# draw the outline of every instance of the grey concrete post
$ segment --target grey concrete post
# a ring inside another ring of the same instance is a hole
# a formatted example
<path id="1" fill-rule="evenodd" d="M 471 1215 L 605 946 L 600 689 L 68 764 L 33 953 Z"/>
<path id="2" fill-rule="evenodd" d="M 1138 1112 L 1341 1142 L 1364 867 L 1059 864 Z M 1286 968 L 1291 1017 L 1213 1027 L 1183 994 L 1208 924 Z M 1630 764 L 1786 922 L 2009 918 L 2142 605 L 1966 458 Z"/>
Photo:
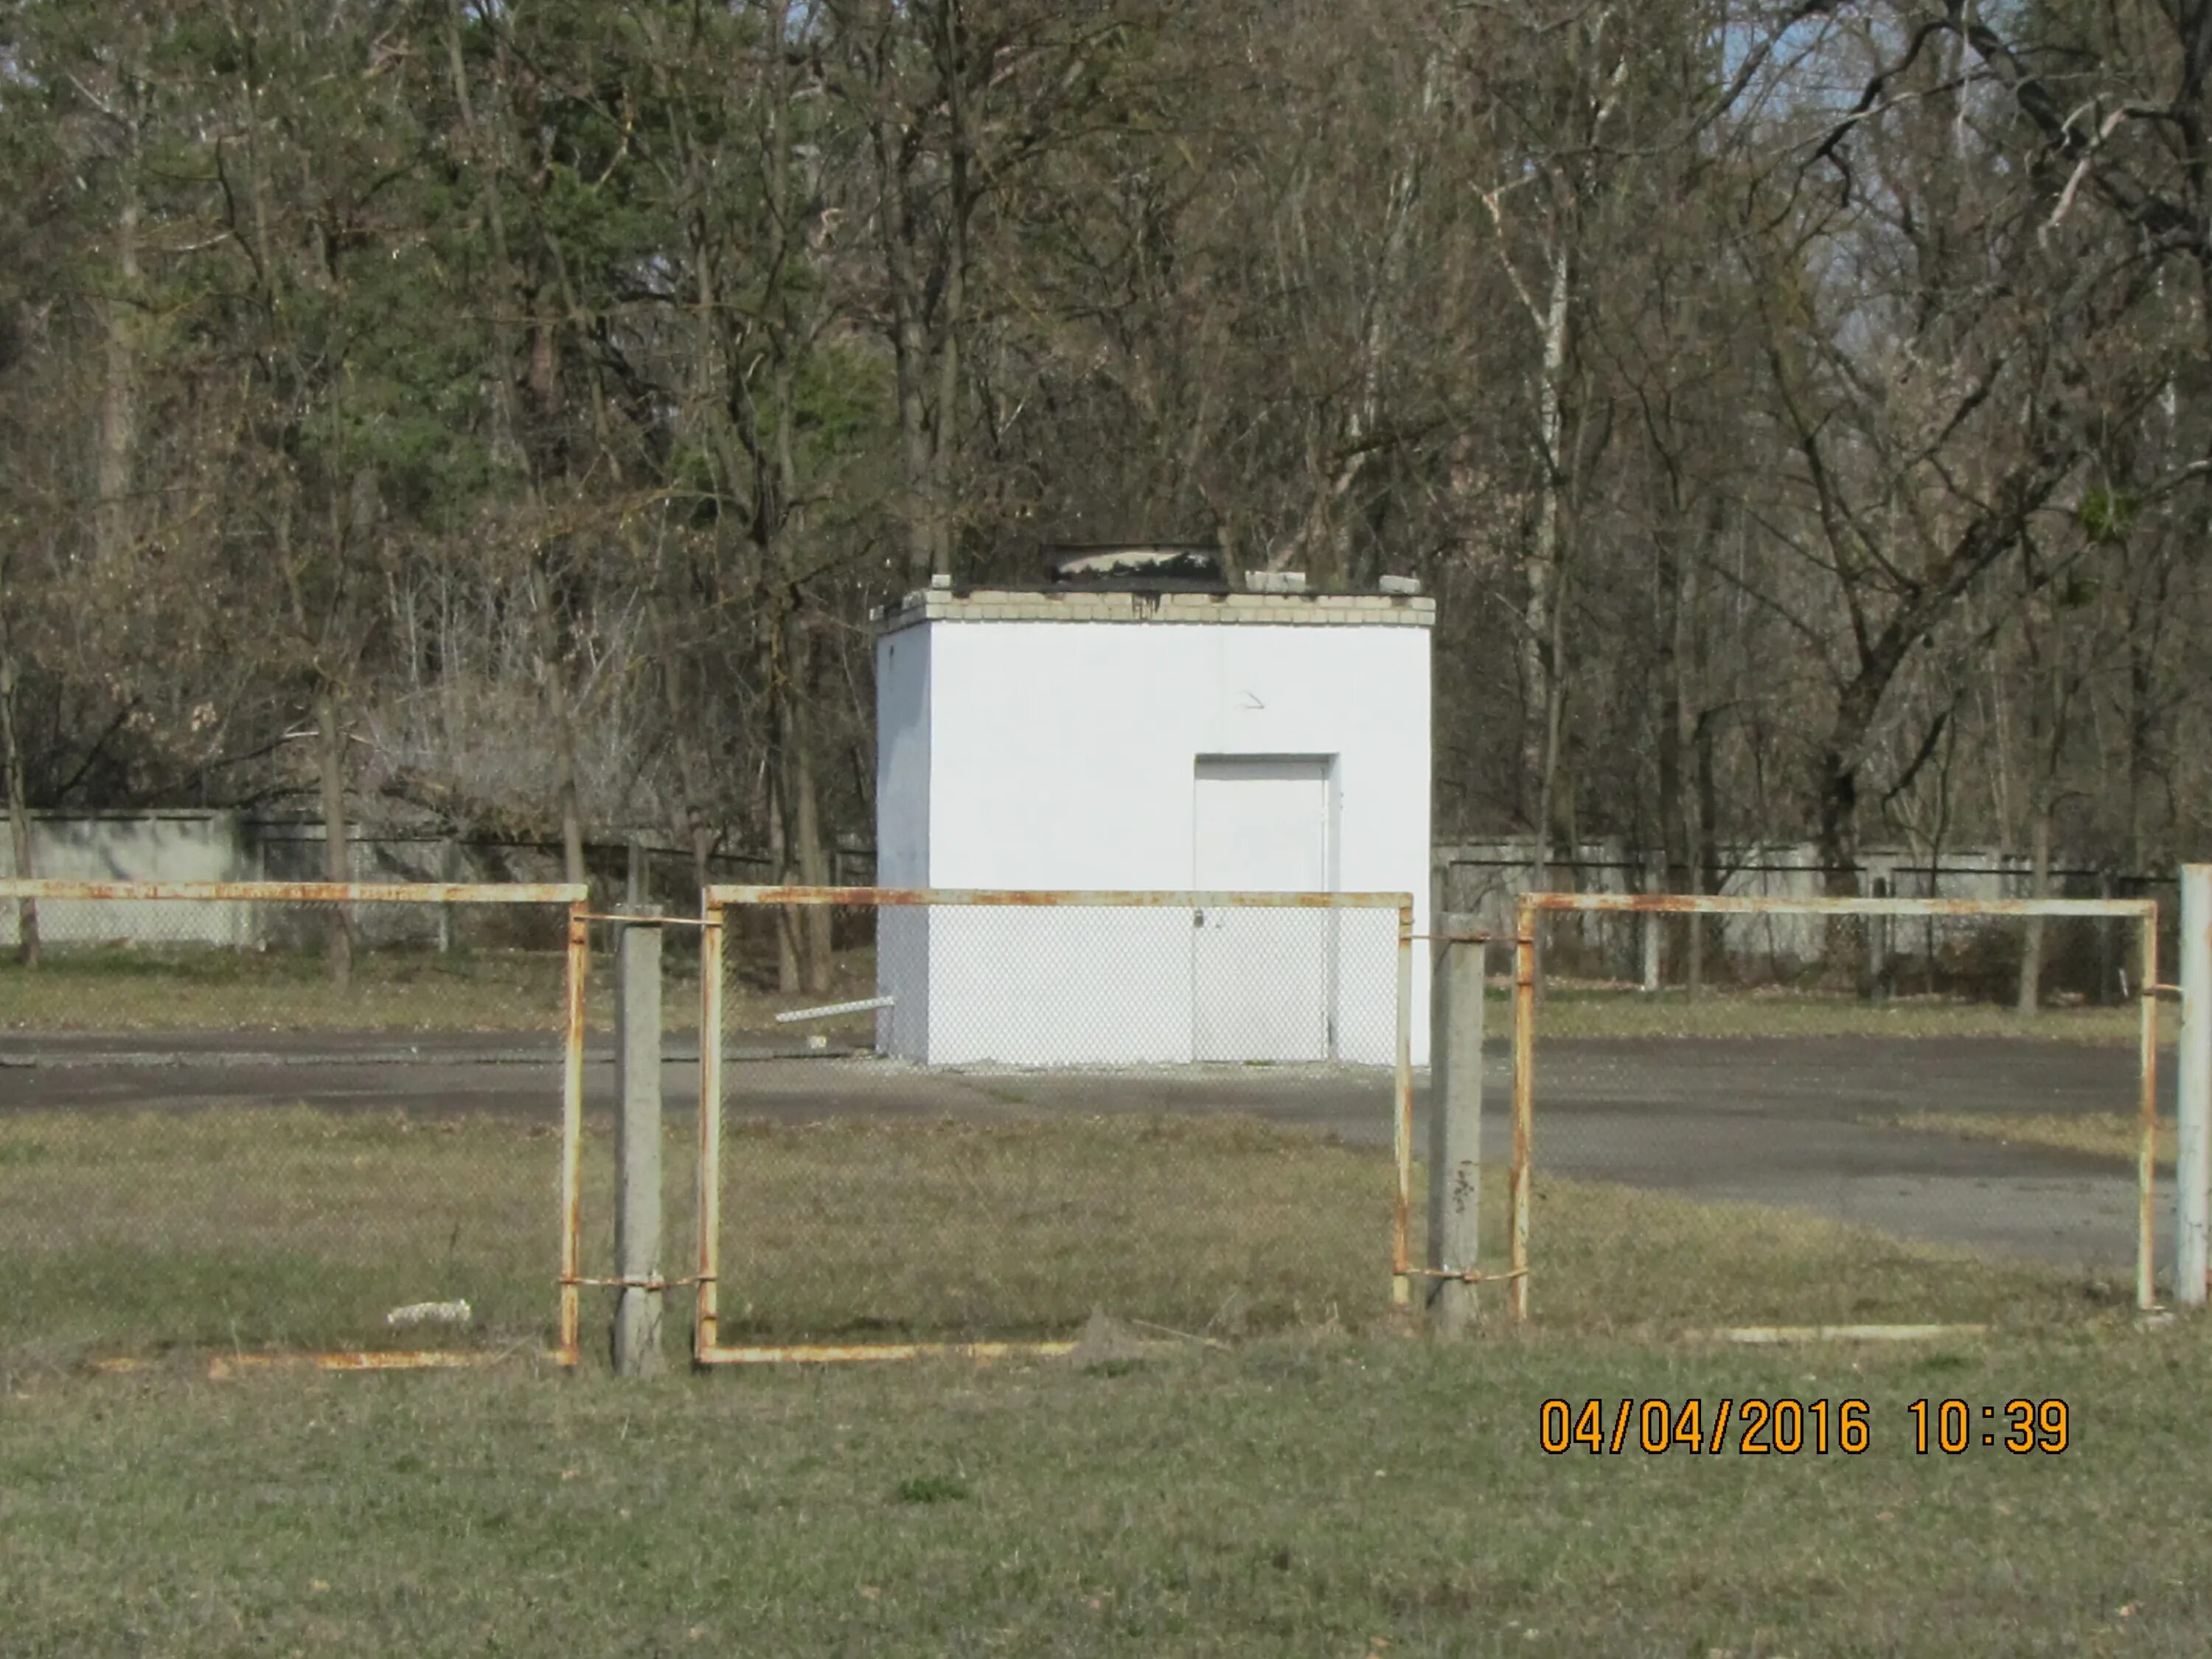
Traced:
<path id="1" fill-rule="evenodd" d="M 2184 866 L 2181 876 L 2180 964 L 2183 1014 L 2177 1097 L 2178 1139 L 2176 1170 L 2177 1226 L 2174 1296 L 2178 1305 L 2197 1306 L 2206 1303 L 2208 1267 L 2212 1265 L 2212 864 Z"/>
<path id="2" fill-rule="evenodd" d="M 1462 913 L 1435 917 L 1431 1036 L 1429 1186 L 1426 1267 L 1437 1273 L 1472 1272 L 1477 1262 L 1486 945 L 1472 939 L 1479 919 Z M 1431 1328 L 1443 1335 L 1463 1335 L 1474 1326 L 1475 1286 L 1461 1279 L 1431 1279 L 1428 1310 Z"/>
<path id="3" fill-rule="evenodd" d="M 664 1291 L 656 1286 L 662 1275 L 662 1194 L 661 985 L 662 929 L 651 907 L 624 905 L 622 913 L 645 918 L 617 927 L 617 1058 L 619 1098 L 617 1152 L 616 1237 L 617 1278 L 627 1281 L 619 1291 L 611 1340 L 617 1375 L 644 1376 L 661 1370 Z"/>
<path id="4" fill-rule="evenodd" d="M 1656 913 L 1646 913 L 1638 918 L 1641 930 L 1642 968 L 1642 991 L 1647 994 L 1656 994 L 1662 987 L 1662 931 L 1665 918 Z M 1663 893 L 1666 887 L 1666 872 L 1662 863 L 1655 862 L 1647 873 L 1644 890 L 1649 893 Z"/>
<path id="5" fill-rule="evenodd" d="M 438 880 L 449 883 L 457 880 L 458 849 L 454 838 L 448 836 L 440 841 Z M 447 903 L 439 906 L 437 922 L 437 949 L 440 954 L 449 954 L 453 945 L 453 905 Z"/>

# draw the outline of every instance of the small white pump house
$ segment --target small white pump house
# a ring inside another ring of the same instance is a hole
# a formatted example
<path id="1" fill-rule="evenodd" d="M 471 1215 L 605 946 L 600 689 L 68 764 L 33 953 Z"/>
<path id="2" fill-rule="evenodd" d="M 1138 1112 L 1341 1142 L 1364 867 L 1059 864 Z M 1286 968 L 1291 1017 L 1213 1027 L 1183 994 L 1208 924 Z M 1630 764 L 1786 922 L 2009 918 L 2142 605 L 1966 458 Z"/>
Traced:
<path id="1" fill-rule="evenodd" d="M 1295 578 L 1274 578 L 1273 592 L 1232 592 L 1222 580 L 1116 574 L 1023 591 L 933 586 L 881 614 L 878 641 L 877 881 L 883 888 L 1409 892 L 1427 932 L 1432 601 L 1401 580 L 1379 593 L 1306 593 Z M 919 1061 L 1032 1065 L 1263 1060 L 1389 1064 L 1394 1057 L 1397 920 L 1393 910 L 937 907 L 883 910 L 878 920 L 878 1047 Z M 1414 1060 L 1426 1062 L 1427 951 L 1416 948 L 1412 1006 Z"/>

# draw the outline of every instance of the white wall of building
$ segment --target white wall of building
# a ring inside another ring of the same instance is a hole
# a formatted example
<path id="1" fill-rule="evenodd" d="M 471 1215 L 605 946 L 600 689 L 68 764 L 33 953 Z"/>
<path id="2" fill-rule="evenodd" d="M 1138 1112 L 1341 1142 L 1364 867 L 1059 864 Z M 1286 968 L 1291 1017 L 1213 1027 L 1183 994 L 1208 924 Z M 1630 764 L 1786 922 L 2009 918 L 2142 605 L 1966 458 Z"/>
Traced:
<path id="1" fill-rule="evenodd" d="M 878 640 L 878 866 L 882 884 L 994 888 L 1180 890 L 1192 886 L 1197 763 L 1200 757 L 1328 757 L 1331 766 L 1334 887 L 1413 894 L 1418 932 L 1425 933 L 1429 897 L 1431 634 L 1425 626 L 938 619 L 892 630 Z M 1097 1057 L 1188 1059 L 1190 991 L 1186 912 L 1152 939 L 1135 918 L 1086 915 L 963 921 L 980 944 L 953 957 L 930 951 L 931 1059 L 1019 1057 L 987 1051 L 994 1042 L 1038 1054 L 1052 1045 L 1044 1035 L 1010 1036 L 1004 1024 L 1021 1016 L 1056 1031 L 1090 1030 Z M 1346 915 L 1337 921 L 1345 1057 L 1383 1061 L 1370 1030 L 1394 993 L 1395 919 Z M 1416 948 L 1413 1024 L 1416 1062 L 1426 1059 L 1426 951 Z M 937 1037 L 974 1027 L 955 1054 Z M 981 1010 L 1006 1009 L 995 1034 Z"/>

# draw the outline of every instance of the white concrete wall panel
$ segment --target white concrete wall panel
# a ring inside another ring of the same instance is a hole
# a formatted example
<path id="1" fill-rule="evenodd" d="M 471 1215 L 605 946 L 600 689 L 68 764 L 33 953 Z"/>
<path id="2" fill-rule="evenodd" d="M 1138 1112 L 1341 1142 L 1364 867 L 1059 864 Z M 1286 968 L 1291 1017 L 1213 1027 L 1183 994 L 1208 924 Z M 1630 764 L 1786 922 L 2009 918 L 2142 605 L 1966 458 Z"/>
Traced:
<path id="1" fill-rule="evenodd" d="M 1413 893 L 1418 933 L 1427 924 L 1431 745 L 1430 634 L 1425 627 L 1243 623 L 1217 625 L 963 620 L 906 627 L 879 641 L 878 868 L 884 885 L 1176 890 L 1193 885 L 1196 762 L 1200 756 L 1330 757 L 1334 887 Z M 1049 952 L 976 933 L 973 949 L 944 951 L 945 911 L 931 922 L 929 1059 L 951 1060 L 955 1032 L 959 1057 L 1006 1059 L 1048 1048 L 983 1017 L 989 1006 L 1064 1035 L 1063 1062 L 1189 1056 L 1193 949 L 1187 932 L 1146 942 L 1103 911 L 1061 915 Z M 1363 1037 L 1393 986 L 1395 927 L 1364 917 L 1340 938 L 1339 970 L 1364 1012 L 1344 1019 L 1340 1057 L 1386 1063 L 1389 1041 Z M 1413 1009 L 1416 1062 L 1426 1055 L 1426 951 L 1416 949 Z M 1013 969 L 987 967 L 1000 946 L 1024 959 L 1017 994 Z M 919 1058 L 916 1031 L 896 1047 Z M 1174 1042 L 1139 1030 L 1158 1023 Z"/>

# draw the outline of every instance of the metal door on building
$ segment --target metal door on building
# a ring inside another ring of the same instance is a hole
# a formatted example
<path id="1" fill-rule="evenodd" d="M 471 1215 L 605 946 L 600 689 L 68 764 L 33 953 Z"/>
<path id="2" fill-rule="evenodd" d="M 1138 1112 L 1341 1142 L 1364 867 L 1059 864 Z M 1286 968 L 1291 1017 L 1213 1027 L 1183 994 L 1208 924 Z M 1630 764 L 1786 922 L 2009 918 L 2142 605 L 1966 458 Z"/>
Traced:
<path id="1" fill-rule="evenodd" d="M 1330 1057 L 1336 917 L 1328 910 L 1216 908 L 1194 913 L 1193 970 L 1194 1058 L 1203 1060 L 1316 1061 Z M 1193 888 L 1200 892 L 1324 891 L 1331 889 L 1331 759 L 1327 757 L 1199 757 L 1195 763 Z"/>

